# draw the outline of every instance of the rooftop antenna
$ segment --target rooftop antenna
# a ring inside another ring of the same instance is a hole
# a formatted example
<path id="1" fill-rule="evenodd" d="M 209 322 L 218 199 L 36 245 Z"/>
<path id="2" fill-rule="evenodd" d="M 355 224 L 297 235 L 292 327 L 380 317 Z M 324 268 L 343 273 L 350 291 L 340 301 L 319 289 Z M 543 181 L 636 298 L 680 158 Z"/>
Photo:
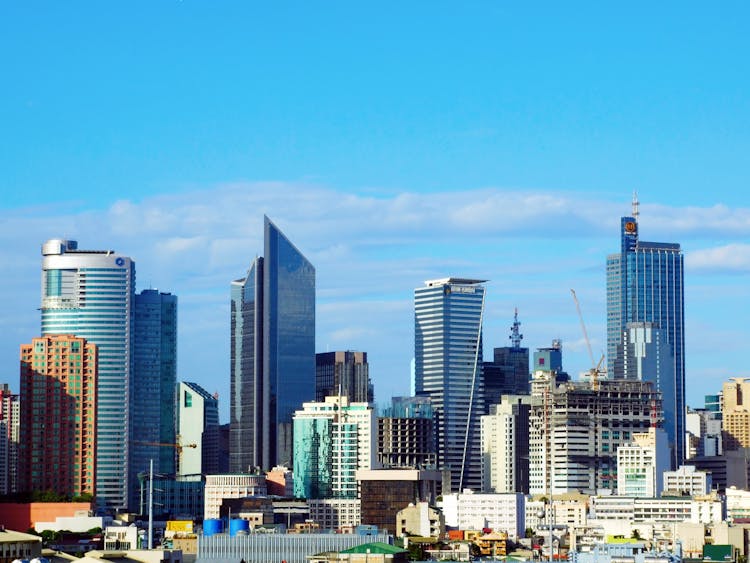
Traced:
<path id="1" fill-rule="evenodd" d="M 520 348 L 523 336 L 520 332 L 520 324 L 521 324 L 518 320 L 518 311 L 517 306 L 514 311 L 514 321 L 511 327 L 511 333 L 509 337 L 511 341 L 513 348 Z"/>
<path id="2" fill-rule="evenodd" d="M 632 214 L 633 218 L 637 220 L 637 219 L 639 215 L 639 203 L 638 199 L 637 192 L 635 189 L 633 192 L 632 210 Z"/>

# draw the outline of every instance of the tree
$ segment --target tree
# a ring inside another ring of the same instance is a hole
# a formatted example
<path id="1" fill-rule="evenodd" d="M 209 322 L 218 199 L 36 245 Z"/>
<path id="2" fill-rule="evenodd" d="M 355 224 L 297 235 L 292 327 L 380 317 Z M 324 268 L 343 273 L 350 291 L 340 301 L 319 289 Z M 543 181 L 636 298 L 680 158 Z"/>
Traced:
<path id="1" fill-rule="evenodd" d="M 636 528 L 635 527 L 632 531 L 631 538 L 633 539 L 640 540 L 641 538 L 639 530 Z"/>

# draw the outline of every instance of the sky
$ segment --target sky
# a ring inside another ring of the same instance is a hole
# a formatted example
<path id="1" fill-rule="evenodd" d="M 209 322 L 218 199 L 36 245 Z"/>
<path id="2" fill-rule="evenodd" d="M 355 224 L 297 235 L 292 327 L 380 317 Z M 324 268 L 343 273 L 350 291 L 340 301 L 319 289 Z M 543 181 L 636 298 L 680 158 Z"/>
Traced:
<path id="1" fill-rule="evenodd" d="M 0 379 L 18 388 L 18 348 L 39 333 L 41 243 L 48 238 L 71 238 L 87 249 L 113 249 L 136 260 L 138 290 L 153 287 L 179 295 L 178 377 L 219 393 L 223 421 L 227 420 L 229 389 L 229 286 L 262 250 L 262 220 L 266 213 L 317 268 L 317 350 L 355 349 L 367 351 L 378 404 L 408 392 L 413 343 L 413 290 L 425 280 L 451 276 L 488 278 L 484 336 L 486 358 L 494 346 L 507 346 L 514 309 L 518 308 L 524 345 L 534 349 L 562 338 L 564 367 L 574 375 L 591 367 L 570 288 L 576 289 L 596 360 L 606 347 L 605 259 L 619 248 L 619 217 L 629 213 L 634 190 L 641 202 L 640 235 L 643 240 L 681 243 L 685 256 L 686 371 L 688 404 L 698 406 L 729 377 L 749 376 L 746 355 L 750 260 L 750 75 L 747 68 L 749 4 L 738 2 L 706 3 L 462 2 L 162 2 L 3 3 L 0 7 L 0 52 L 4 53 L 0 95 L 0 292 L 5 298 L 0 314 Z"/>

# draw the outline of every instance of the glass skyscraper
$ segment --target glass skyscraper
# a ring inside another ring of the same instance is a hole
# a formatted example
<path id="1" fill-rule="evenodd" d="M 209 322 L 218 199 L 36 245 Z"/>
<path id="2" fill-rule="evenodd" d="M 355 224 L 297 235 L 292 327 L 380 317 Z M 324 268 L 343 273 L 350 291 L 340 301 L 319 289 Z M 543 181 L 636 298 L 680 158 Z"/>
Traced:
<path id="1" fill-rule="evenodd" d="M 460 491 L 464 488 L 481 489 L 480 455 L 480 417 L 484 411 L 482 367 L 482 321 L 484 305 L 484 280 L 446 278 L 425 282 L 425 287 L 415 288 L 415 390 L 417 395 L 430 397 L 434 411 L 438 469 L 449 469 L 451 473 L 451 486 L 453 491 Z"/>
<path id="2" fill-rule="evenodd" d="M 673 451 L 672 463 L 675 467 L 684 460 L 685 412 L 684 303 L 684 261 L 679 244 L 646 242 L 638 240 L 637 202 L 634 202 L 634 216 L 621 218 L 621 248 L 619 253 L 607 257 L 607 341 L 608 373 L 615 378 L 633 378 L 638 371 L 627 366 L 629 341 L 631 337 L 628 325 L 632 323 L 651 323 L 668 345 L 665 349 L 659 348 L 661 354 L 666 354 L 673 362 L 673 369 L 668 369 L 662 357 L 661 362 L 664 367 L 657 372 L 645 370 L 641 375 L 644 380 L 652 381 L 663 396 L 665 427 Z"/>
<path id="3" fill-rule="evenodd" d="M 253 467 L 269 469 L 277 465 L 292 467 L 292 422 L 294 411 L 315 397 L 315 268 L 268 218 L 264 217 L 264 256 L 254 259 L 246 277 L 231 283 L 231 370 L 230 425 L 230 472 L 244 472 Z"/>
<path id="4" fill-rule="evenodd" d="M 98 506 L 110 509 L 126 507 L 128 500 L 128 462 L 130 455 L 130 403 L 133 366 L 132 344 L 134 311 L 135 263 L 128 257 L 117 254 L 113 251 L 96 251 L 78 250 L 77 241 L 53 239 L 42 244 L 41 332 L 43 336 L 58 334 L 71 334 L 85 339 L 98 347 L 96 496 Z"/>
<path id="5" fill-rule="evenodd" d="M 135 296 L 134 307 L 134 335 L 133 344 L 134 366 L 131 389 L 131 418 L 130 503 L 131 508 L 138 506 L 139 499 L 138 472 L 148 471 L 150 459 L 154 461 L 154 471 L 161 474 L 176 474 L 176 449 L 165 444 L 176 444 L 175 398 L 177 370 L 177 296 L 148 288 Z"/>

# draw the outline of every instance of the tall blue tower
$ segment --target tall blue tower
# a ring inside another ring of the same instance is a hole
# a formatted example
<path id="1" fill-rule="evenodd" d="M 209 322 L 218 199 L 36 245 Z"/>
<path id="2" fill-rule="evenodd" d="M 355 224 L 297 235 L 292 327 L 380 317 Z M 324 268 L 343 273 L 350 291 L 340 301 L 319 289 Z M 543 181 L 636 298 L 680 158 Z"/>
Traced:
<path id="1" fill-rule="evenodd" d="M 293 434 L 293 413 L 315 397 L 315 268 L 268 217 L 264 217 L 264 257 L 254 259 L 246 277 L 232 282 L 231 305 L 231 386 L 230 409 L 230 472 L 244 472 L 253 466 L 268 470 L 277 465 L 292 467 Z"/>
<path id="2" fill-rule="evenodd" d="M 633 378 L 638 372 L 627 365 L 631 332 L 628 328 L 628 323 L 649 323 L 662 334 L 668 345 L 660 354 L 668 354 L 674 369 L 664 369 L 657 372 L 646 370 L 639 376 L 646 380 L 651 380 L 663 395 L 664 419 L 672 422 L 664 425 L 673 451 L 672 462 L 674 467 L 684 460 L 685 412 L 684 306 L 684 261 L 679 244 L 647 242 L 638 239 L 638 201 L 634 196 L 632 216 L 622 217 L 620 233 L 621 247 L 620 252 L 607 257 L 607 350 L 609 375 L 614 378 Z"/>

